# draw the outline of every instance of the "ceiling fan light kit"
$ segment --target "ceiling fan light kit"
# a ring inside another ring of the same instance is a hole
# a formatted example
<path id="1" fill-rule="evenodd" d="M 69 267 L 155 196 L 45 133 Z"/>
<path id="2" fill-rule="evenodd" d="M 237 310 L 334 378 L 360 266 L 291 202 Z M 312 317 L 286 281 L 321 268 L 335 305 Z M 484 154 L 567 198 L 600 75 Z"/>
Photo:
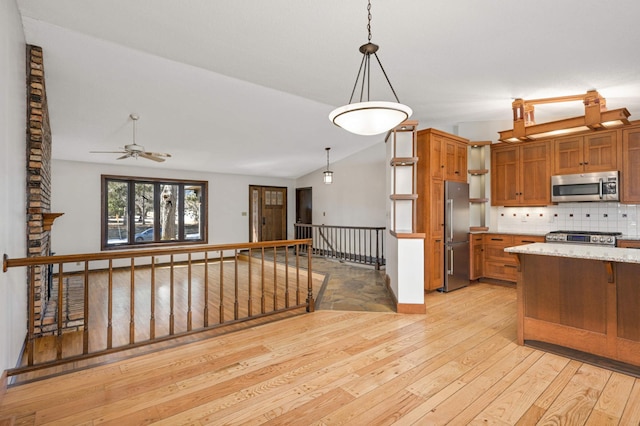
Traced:
<path id="1" fill-rule="evenodd" d="M 401 104 L 377 54 L 378 45 L 371 43 L 371 2 L 369 1 L 367 6 L 368 14 L 368 43 L 360 46 L 359 50 L 363 55 L 349 103 L 334 110 L 329 114 L 329 118 L 335 125 L 355 134 L 362 135 L 374 135 L 386 132 L 393 128 L 410 117 L 412 113 L 411 107 Z M 370 101 L 370 88 L 371 54 L 375 57 L 396 101 L 397 102 L 377 101 Z M 360 102 L 352 103 L 355 91 L 360 80 Z"/>
<path id="2" fill-rule="evenodd" d="M 158 162 L 164 162 L 166 158 L 172 157 L 170 153 L 147 152 L 143 146 L 136 143 L 136 123 L 139 118 L 137 114 L 132 113 L 129 116 L 133 123 L 133 135 L 132 144 L 125 145 L 122 151 L 91 151 L 91 153 L 110 153 L 125 154 L 116 159 L 120 160 L 128 158 L 133 158 L 137 159 L 140 157 Z"/>

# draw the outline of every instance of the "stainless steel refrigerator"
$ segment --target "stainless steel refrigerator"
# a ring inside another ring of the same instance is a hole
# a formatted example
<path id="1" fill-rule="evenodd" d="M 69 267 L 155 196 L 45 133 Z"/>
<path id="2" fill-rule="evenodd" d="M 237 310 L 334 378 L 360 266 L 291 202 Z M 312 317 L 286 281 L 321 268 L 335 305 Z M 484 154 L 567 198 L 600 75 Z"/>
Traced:
<path id="1" fill-rule="evenodd" d="M 444 283 L 442 291 L 446 292 L 458 289 L 469 284 L 469 215 L 469 187 L 468 183 L 451 182 L 445 181 L 445 210 L 444 218 L 445 242 Z"/>

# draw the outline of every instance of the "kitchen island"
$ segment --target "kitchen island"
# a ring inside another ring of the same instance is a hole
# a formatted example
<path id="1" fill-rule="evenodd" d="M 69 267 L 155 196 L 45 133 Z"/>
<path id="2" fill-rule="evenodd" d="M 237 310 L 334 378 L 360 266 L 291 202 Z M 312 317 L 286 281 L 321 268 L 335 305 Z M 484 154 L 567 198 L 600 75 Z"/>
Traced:
<path id="1" fill-rule="evenodd" d="M 586 245 L 546 243 L 535 243 L 529 245 L 505 248 L 505 252 L 516 254 L 518 258 L 517 296 L 518 300 L 518 344 L 541 342 L 562 347 L 640 367 L 640 250 L 634 249 Z"/>

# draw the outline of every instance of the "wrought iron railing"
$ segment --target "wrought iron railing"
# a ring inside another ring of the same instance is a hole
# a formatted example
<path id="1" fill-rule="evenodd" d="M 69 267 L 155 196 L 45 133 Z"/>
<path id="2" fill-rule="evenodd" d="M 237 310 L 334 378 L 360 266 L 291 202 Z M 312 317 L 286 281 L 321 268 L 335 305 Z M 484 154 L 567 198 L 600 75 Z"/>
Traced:
<path id="1" fill-rule="evenodd" d="M 311 238 L 313 254 L 345 261 L 375 266 L 378 270 L 385 265 L 384 248 L 384 235 L 385 227 L 367 227 L 295 224 L 295 232 L 296 238 Z"/>
<path id="2" fill-rule="evenodd" d="M 28 322 L 25 352 L 22 365 L 6 372 L 11 376 L 127 349 L 262 317 L 305 308 L 308 313 L 314 310 L 310 238 L 284 241 L 96 253 L 11 259 L 4 255 L 3 268 L 27 267 L 28 272 Z M 36 322 L 45 321 L 40 314 L 36 319 L 35 306 L 45 302 L 35 295 L 34 267 L 43 265 L 52 269 L 52 298 L 54 314 L 49 335 L 36 334 Z"/>

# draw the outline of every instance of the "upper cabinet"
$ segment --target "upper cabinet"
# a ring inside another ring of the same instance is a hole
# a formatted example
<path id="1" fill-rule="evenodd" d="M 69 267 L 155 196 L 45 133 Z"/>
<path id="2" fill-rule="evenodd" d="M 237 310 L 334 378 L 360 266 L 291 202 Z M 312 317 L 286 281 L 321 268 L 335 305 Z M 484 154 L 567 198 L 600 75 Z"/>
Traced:
<path id="1" fill-rule="evenodd" d="M 433 129 L 426 129 L 418 132 L 418 140 L 426 141 L 429 158 L 429 173 L 432 178 L 454 181 L 467 182 L 467 160 L 468 140 Z"/>
<path id="2" fill-rule="evenodd" d="M 444 141 L 443 159 L 444 165 L 444 180 L 449 181 L 467 182 L 467 161 L 468 145 L 466 141 L 461 141 L 450 138 L 445 138 Z"/>
<path id="3" fill-rule="evenodd" d="M 622 131 L 622 151 L 624 154 L 622 157 L 621 181 L 622 195 L 622 203 L 636 204 L 640 203 L 640 128 L 633 129 L 627 129 Z"/>
<path id="4" fill-rule="evenodd" d="M 492 205 L 501 206 L 538 206 L 550 204 L 550 192 L 551 160 L 553 156 L 550 144 L 546 142 L 537 142 L 527 143 L 509 144 L 501 143 L 491 145 L 491 183 Z"/>
<path id="5" fill-rule="evenodd" d="M 559 138 L 554 141 L 554 145 L 555 151 L 554 155 L 555 159 L 553 173 L 554 175 L 604 171 L 618 170 L 617 151 L 617 140 L 615 131 L 609 132 L 599 132 L 589 135 Z"/>

